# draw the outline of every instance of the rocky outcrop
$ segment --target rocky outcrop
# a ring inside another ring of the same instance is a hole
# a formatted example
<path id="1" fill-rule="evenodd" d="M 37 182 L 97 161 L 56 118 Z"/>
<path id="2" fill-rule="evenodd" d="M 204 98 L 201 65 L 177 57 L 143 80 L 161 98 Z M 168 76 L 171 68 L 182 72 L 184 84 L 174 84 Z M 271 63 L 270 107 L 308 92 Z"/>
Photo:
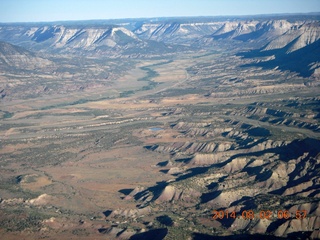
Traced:
<path id="1" fill-rule="evenodd" d="M 285 34 L 280 36 L 274 40 L 272 41 L 263 49 L 264 51 L 269 50 L 285 48 L 287 46 L 291 43 L 290 47 L 287 49 L 286 53 L 290 53 L 302 48 L 319 40 L 320 38 L 320 26 L 318 22 L 309 22 L 307 23 L 303 23 L 299 24 L 299 23 L 287 29 L 289 31 L 285 32 Z"/>
<path id="2" fill-rule="evenodd" d="M 110 217 L 119 217 L 132 218 L 136 218 L 140 216 L 150 214 L 152 211 L 153 210 L 149 207 L 144 207 L 146 208 L 128 209 L 119 209 L 112 211 Z"/>
<path id="3" fill-rule="evenodd" d="M 221 163 L 227 160 L 230 155 L 226 153 L 222 152 L 218 153 L 210 154 L 204 154 L 198 153 L 194 155 L 194 156 L 188 164 L 191 165 L 196 165 L 201 166 L 210 165 L 214 164 Z"/>
<path id="4" fill-rule="evenodd" d="M 39 196 L 39 197 L 32 199 L 26 201 L 26 204 L 31 205 L 44 205 L 48 204 L 48 202 L 53 198 L 49 195 L 47 194 L 43 194 Z"/>
<path id="5" fill-rule="evenodd" d="M 175 200 L 179 200 L 181 198 L 182 192 L 182 191 L 177 189 L 173 186 L 166 186 L 162 193 L 161 194 L 157 199 L 156 201 L 159 202 L 169 202 Z"/>
<path id="6" fill-rule="evenodd" d="M 138 194 L 139 193 L 144 191 L 146 189 L 143 187 L 137 186 L 139 187 L 137 187 L 128 194 L 128 195 L 123 199 L 128 200 L 132 198 Z"/>
<path id="7" fill-rule="evenodd" d="M 277 236 L 286 237 L 290 234 L 297 232 L 313 232 L 312 234 L 316 237 L 315 239 L 319 236 L 320 222 L 320 218 L 319 216 L 315 216 L 313 217 L 305 218 L 301 220 L 299 219 L 295 219 L 289 220 L 279 226 L 274 233 L 276 237 Z"/>
<path id="8" fill-rule="evenodd" d="M 83 28 L 66 26 L 62 25 L 55 25 L 53 26 L 47 26 L 36 28 L 31 29 L 24 34 L 33 40 L 38 43 L 45 43 L 45 44 L 58 49 L 65 48 L 75 48 L 91 50 L 95 48 L 104 46 L 112 48 L 119 44 L 124 43 L 128 43 L 132 41 L 140 42 L 141 40 L 135 36 L 132 32 L 122 27 L 113 27 L 109 26 L 105 27 L 95 27 L 91 28 L 85 27 Z M 125 38 L 127 42 L 122 42 Z"/>
<path id="9" fill-rule="evenodd" d="M 181 189 L 171 185 L 167 185 L 163 190 L 160 195 L 155 201 L 157 203 L 167 202 L 178 201 L 182 201 L 188 203 L 193 203 L 197 202 L 197 200 L 201 195 L 202 194 L 198 191 L 190 187 L 189 187 L 182 189 L 181 187 Z"/>
<path id="10" fill-rule="evenodd" d="M 39 71 L 37 70 L 42 69 L 50 67 L 50 69 L 54 69 L 55 68 L 54 63 L 49 60 L 42 58 L 38 57 L 33 53 L 22 48 L 5 42 L 0 42 L 0 69 L 9 71 L 28 70 L 34 70 Z"/>
<path id="11" fill-rule="evenodd" d="M 208 35 L 217 30 L 224 23 L 218 22 L 203 22 L 196 20 L 195 22 L 177 23 L 179 22 L 155 23 L 145 23 L 140 26 L 134 30 L 135 34 L 144 39 L 152 40 L 161 41 L 172 43 L 180 43 L 193 42 L 195 39 L 200 38 L 205 35 Z"/>
<path id="12" fill-rule="evenodd" d="M 142 40 L 129 30 L 121 26 L 109 25 L 104 24 L 92 26 L 73 25 L 67 24 L 66 25 L 48 24 L 49 25 L 30 26 L 14 26 L 13 28 L 5 26 L 0 28 L 0 40 L 8 39 L 11 43 L 18 44 L 34 51 L 60 53 L 65 53 L 90 54 L 92 55 L 109 53 L 109 57 L 117 57 L 121 56 L 120 54 L 135 56 L 144 54 L 150 56 L 154 54 L 159 55 L 157 54 L 171 53 L 173 50 L 160 43 L 156 42 L 153 43 Z"/>
<path id="13" fill-rule="evenodd" d="M 204 143 L 199 142 L 195 143 L 189 142 L 175 142 L 168 146 L 156 145 L 148 146 L 145 148 L 155 151 L 165 153 L 174 153 L 178 152 L 187 154 L 204 153 L 223 152 L 228 151 L 228 150 L 233 148 L 233 144 L 229 142 L 216 143 L 208 142 L 202 142 Z"/>

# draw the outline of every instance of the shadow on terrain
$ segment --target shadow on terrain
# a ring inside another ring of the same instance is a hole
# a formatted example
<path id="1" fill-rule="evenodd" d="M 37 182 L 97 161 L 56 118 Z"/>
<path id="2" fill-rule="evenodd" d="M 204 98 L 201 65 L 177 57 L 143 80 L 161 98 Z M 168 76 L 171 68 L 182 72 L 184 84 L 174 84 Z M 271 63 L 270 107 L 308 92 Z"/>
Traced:
<path id="1" fill-rule="evenodd" d="M 246 157 L 253 156 L 257 157 L 262 156 L 267 153 L 271 153 L 278 154 L 280 160 L 284 161 L 288 161 L 292 159 L 296 159 L 302 156 L 306 152 L 310 153 L 297 164 L 295 170 L 289 175 L 289 179 L 288 184 L 284 187 L 270 193 L 275 194 L 282 194 L 286 189 L 304 182 L 310 181 L 311 177 L 316 177 L 317 173 L 316 169 L 320 167 L 320 164 L 317 164 L 316 160 L 311 158 L 316 157 L 320 152 L 320 141 L 315 139 L 307 138 L 302 140 L 296 140 L 285 146 L 278 147 L 274 148 L 251 153 L 237 154 L 222 163 L 212 165 L 208 167 L 199 167 L 191 169 L 190 168 L 191 172 L 182 176 L 177 178 L 176 181 L 182 180 L 207 172 L 211 168 L 215 167 L 217 168 L 225 166 L 226 164 L 239 157 Z M 255 181 L 264 182 L 272 176 L 272 170 L 267 170 L 263 171 L 263 166 L 258 166 L 256 167 L 247 167 L 244 169 L 250 176 L 255 175 Z M 210 201 L 217 197 L 222 191 L 216 191 L 218 186 L 215 182 L 207 186 L 208 190 L 214 190 L 210 192 L 202 194 L 201 199 L 201 203 L 205 203 Z M 302 177 L 295 179 L 306 166 L 310 161 L 315 163 L 310 165 L 314 166 L 314 171 Z M 248 209 L 252 209 L 254 202 L 244 202 L 244 203 Z M 307 190 L 310 190 L 319 188 L 318 184 L 308 188 Z M 247 199 L 244 198 L 236 202 L 242 202 Z M 219 182 L 223 182 L 224 179 L 220 179 Z"/>
<path id="2" fill-rule="evenodd" d="M 106 217 L 110 216 L 112 212 L 112 210 L 107 210 L 102 213 L 106 216 L 104 217 Z"/>
<path id="3" fill-rule="evenodd" d="M 289 220 L 283 219 L 278 219 L 274 221 L 268 226 L 266 233 L 267 232 L 275 232 L 273 231 L 277 230 L 278 227 L 287 221 Z"/>
<path id="4" fill-rule="evenodd" d="M 166 226 L 173 226 L 173 220 L 167 215 L 162 215 L 164 216 L 160 216 L 156 218 L 157 221 L 162 224 Z"/>
<path id="5" fill-rule="evenodd" d="M 280 160 L 286 162 L 293 159 L 297 159 L 302 156 L 308 151 L 308 155 L 304 158 L 296 165 L 296 169 L 289 175 L 288 185 L 278 190 L 271 192 L 273 194 L 282 194 L 285 190 L 302 182 L 309 181 L 311 177 L 316 175 L 318 171 L 313 171 L 305 176 L 295 179 L 295 177 L 300 175 L 301 170 L 305 169 L 306 165 L 311 161 L 315 161 L 314 165 L 314 170 L 320 167 L 314 158 L 320 153 L 320 140 L 309 138 L 301 140 L 295 140 L 287 145 L 268 149 L 250 153 L 242 153 L 234 155 L 227 160 L 217 164 L 213 164 L 209 166 L 189 168 L 187 173 L 177 177 L 175 182 L 177 182 L 199 175 L 206 173 L 209 169 L 216 168 L 221 168 L 235 159 L 241 157 L 260 157 L 266 154 L 270 153 L 278 155 Z M 255 181 L 265 181 L 271 177 L 273 171 L 269 170 L 263 171 L 263 167 L 259 166 L 255 167 L 247 167 L 244 169 L 250 176 L 255 175 Z M 140 199 L 140 200 L 150 192 L 153 194 L 152 201 L 158 198 L 168 183 L 163 181 L 164 182 L 159 182 L 154 186 L 147 189 L 139 193 L 135 197 L 136 200 Z M 214 190 L 207 193 L 202 194 L 201 198 L 201 203 L 205 203 L 210 201 L 217 197 L 222 191 L 215 191 L 219 185 L 214 183 L 207 186 L 208 190 Z M 254 202 L 247 202 L 245 207 L 250 207 Z M 190 158 L 186 159 L 181 159 L 180 162 L 190 161 Z M 317 188 L 320 186 L 316 185 L 309 188 L 308 190 Z M 162 170 L 165 174 L 168 170 Z M 218 181 L 223 182 L 224 178 L 223 178 Z M 238 202 L 246 200 L 247 199 L 242 199 Z"/>
<path id="6" fill-rule="evenodd" d="M 100 228 L 98 229 L 99 233 L 103 234 L 107 234 L 110 230 L 109 228 Z"/>
<path id="7" fill-rule="evenodd" d="M 157 182 L 155 186 L 150 187 L 141 192 L 138 193 L 134 196 L 135 200 L 143 199 L 144 197 L 150 195 L 147 193 L 151 192 L 153 195 L 152 201 L 158 198 L 162 192 L 163 190 L 168 184 L 166 181 L 160 181 L 162 182 Z"/>
<path id="8" fill-rule="evenodd" d="M 310 239 L 310 237 L 312 233 L 310 230 L 309 232 L 307 231 L 305 232 L 296 232 L 290 233 L 287 235 L 287 239 Z"/>
<path id="9" fill-rule="evenodd" d="M 211 168 L 209 167 L 197 167 L 189 169 L 188 168 L 188 173 L 185 174 L 177 178 L 176 181 L 179 181 L 184 180 L 197 175 L 205 173 Z"/>
<path id="10" fill-rule="evenodd" d="M 320 152 L 320 140 L 309 138 L 301 140 L 295 140 L 286 146 L 282 146 L 268 149 L 251 153 L 242 153 L 234 155 L 227 160 L 217 164 L 213 164 L 207 167 L 197 167 L 189 169 L 187 173 L 177 178 L 176 182 L 187 179 L 191 177 L 205 173 L 212 168 L 220 168 L 231 162 L 233 160 L 240 157 L 251 157 L 249 156 L 260 157 L 264 155 L 264 154 L 271 153 L 279 155 L 279 159 L 283 161 L 288 161 L 292 159 L 296 159 L 303 155 L 305 152 L 309 152 L 308 158 L 317 156 Z M 263 168 L 261 167 L 249 167 L 245 169 L 249 175 L 258 174 L 255 179 L 258 181 L 265 181 L 271 176 L 272 172 L 270 171 L 265 171 L 261 172 Z M 291 174 L 296 174 L 295 171 Z"/>
<path id="11" fill-rule="evenodd" d="M 215 191 L 213 192 L 205 193 L 201 195 L 200 200 L 201 198 L 201 203 L 204 204 L 202 203 L 206 203 L 214 199 L 220 195 L 222 191 Z"/>
<path id="12" fill-rule="evenodd" d="M 243 153 L 237 154 L 233 156 L 228 160 L 223 163 L 229 162 L 237 158 L 246 156 L 248 157 L 252 156 L 259 157 L 263 156 L 264 154 L 271 153 L 279 155 L 279 160 L 286 161 L 288 161 L 292 159 L 296 159 L 303 155 L 306 151 L 307 152 L 309 153 L 308 157 L 315 157 L 320 151 L 320 140 L 309 138 L 305 138 L 307 139 L 299 140 L 295 140 L 290 143 L 290 144 L 283 146 L 268 149 L 251 153 Z"/>
<path id="13" fill-rule="evenodd" d="M 286 189 L 293 187 L 300 184 L 304 182 L 309 182 L 311 178 L 318 177 L 319 174 L 317 170 L 318 169 L 320 168 L 320 164 L 318 163 L 316 159 L 313 159 L 313 156 L 309 154 L 309 155 L 296 165 L 296 167 L 294 171 L 287 176 L 289 176 L 289 180 L 286 186 L 283 187 L 270 193 L 275 194 L 282 194 L 284 193 Z M 313 184 L 313 185 L 307 188 L 300 192 L 308 192 L 312 190 L 316 190 L 316 192 L 319 191 L 319 184 Z M 295 177 L 300 175 L 302 171 L 305 171 L 305 169 L 308 169 L 308 173 L 301 177 L 297 179 L 294 178 L 297 178 Z M 317 193 L 313 192 L 313 193 L 307 196 L 311 197 L 313 196 Z"/>
<path id="14" fill-rule="evenodd" d="M 256 128 L 252 128 L 246 131 L 250 136 L 261 137 L 266 137 L 271 135 L 269 130 L 261 127 L 254 127 Z"/>
<path id="15" fill-rule="evenodd" d="M 230 236 L 214 236 L 205 234 L 197 233 L 193 233 L 193 240 L 247 240 L 251 239 L 268 240 L 283 240 L 284 238 L 277 237 L 268 235 L 255 234 L 251 235 L 247 234 L 242 234 Z"/>
<path id="16" fill-rule="evenodd" d="M 233 202 L 230 206 L 244 205 L 241 209 L 240 213 L 241 212 L 245 210 L 256 209 L 257 207 L 256 202 L 255 204 L 255 199 L 254 199 L 251 197 L 246 196 L 242 197 L 242 198 L 238 200 Z"/>
<path id="17" fill-rule="evenodd" d="M 164 167 L 170 162 L 168 161 L 162 161 L 164 162 L 160 162 L 155 166 Z"/>
<path id="18" fill-rule="evenodd" d="M 265 69 L 273 69 L 278 67 L 282 70 L 288 70 L 292 72 L 297 72 L 300 76 L 305 77 L 309 77 L 313 74 L 313 70 L 310 69 L 311 64 L 319 60 L 320 50 L 320 40 L 317 41 L 305 47 L 290 53 L 287 53 L 290 49 L 295 43 L 299 39 L 297 39 L 288 44 L 285 48 L 273 50 L 262 51 L 264 47 L 257 50 L 253 50 L 249 52 L 243 52 L 236 55 L 248 58 L 265 57 L 275 55 L 275 59 L 268 61 L 261 62 L 243 65 L 241 67 L 262 67 Z"/>
<path id="19" fill-rule="evenodd" d="M 149 239 L 156 240 L 160 240 L 164 239 L 168 232 L 168 229 L 164 228 L 160 229 L 151 230 L 147 232 L 136 234 L 129 238 L 131 239 L 128 240 L 151 240 Z"/>
<path id="20" fill-rule="evenodd" d="M 219 185 L 217 184 L 219 183 L 213 182 L 206 186 L 208 189 L 209 190 L 217 190 Z"/>
<path id="21" fill-rule="evenodd" d="M 124 194 L 125 195 L 126 195 L 130 194 L 134 189 L 122 189 L 117 192 Z"/>

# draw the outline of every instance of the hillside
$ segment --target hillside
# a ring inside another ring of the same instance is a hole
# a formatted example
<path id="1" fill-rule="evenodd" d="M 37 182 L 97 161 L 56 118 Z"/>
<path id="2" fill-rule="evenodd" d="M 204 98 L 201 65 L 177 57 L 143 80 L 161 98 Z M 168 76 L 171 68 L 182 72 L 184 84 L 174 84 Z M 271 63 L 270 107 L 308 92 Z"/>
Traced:
<path id="1" fill-rule="evenodd" d="M 303 15 L 276 15 L 102 20 L 42 23 L 0 23 L 0 235 L 2 239 L 99 239 L 122 240 L 147 239 L 190 239 L 278 239 L 320 239 L 320 13 Z"/>
<path id="2" fill-rule="evenodd" d="M 132 32 L 124 27 L 111 25 L 93 26 L 90 27 L 81 25 L 49 25 L 41 26 L 27 26 L 3 27 L 0 30 L 0 39 L 22 46 L 32 51 L 47 52 L 64 54 L 106 54 L 112 57 L 118 57 L 122 55 L 148 55 L 152 56 L 162 54 L 171 53 L 176 49 L 154 41 L 145 41 L 140 39 Z"/>
<path id="3" fill-rule="evenodd" d="M 47 67 L 53 64 L 52 62 L 46 59 L 38 57 L 33 53 L 22 48 L 8 43 L 2 42 L 0 42 L 0 68 L 2 71 L 7 70 L 15 71 L 22 70 L 36 70 Z"/>
<path id="4" fill-rule="evenodd" d="M 135 22 L 131 20 L 127 22 L 115 21 L 115 24 L 101 21 L 96 24 L 69 23 L 35 24 L 15 25 L 11 26 L 3 25 L 0 29 L 0 40 L 24 47 L 32 51 L 72 54 L 106 55 L 112 58 L 119 57 L 157 57 L 165 55 L 171 55 L 175 52 L 184 52 L 197 51 L 202 48 L 214 49 L 218 47 L 233 48 L 236 52 L 242 49 L 255 50 L 250 53 L 243 54 L 243 56 L 252 58 L 270 56 L 274 61 L 265 61 L 257 66 L 272 68 L 278 67 L 280 69 L 294 71 L 305 77 L 318 76 L 318 70 L 319 59 L 316 52 L 310 56 L 306 56 L 302 59 L 295 57 L 310 51 L 308 49 L 317 49 L 320 36 L 319 20 L 311 20 L 303 16 L 294 18 L 282 19 L 278 17 L 274 19 L 261 18 L 251 19 L 240 18 L 236 19 L 214 18 L 206 18 L 156 19 L 145 19 Z"/>

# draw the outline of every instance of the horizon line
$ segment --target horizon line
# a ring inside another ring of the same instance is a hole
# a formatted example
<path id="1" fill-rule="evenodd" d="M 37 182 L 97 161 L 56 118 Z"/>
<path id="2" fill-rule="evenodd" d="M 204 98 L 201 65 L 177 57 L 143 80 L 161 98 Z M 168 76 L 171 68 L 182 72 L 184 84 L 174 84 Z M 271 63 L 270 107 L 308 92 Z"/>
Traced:
<path id="1" fill-rule="evenodd" d="M 4 22 L 0 21 L 0 24 L 25 24 L 46 23 L 51 23 L 72 22 L 76 22 L 97 21 L 112 21 L 129 20 L 142 19 L 146 20 L 157 19 L 164 19 L 191 18 L 214 18 L 235 17 L 243 17 L 264 16 L 278 16 L 285 15 L 283 16 L 302 15 L 319 15 L 320 17 L 320 12 L 297 12 L 293 13 L 267 13 L 259 14 L 227 15 L 210 15 L 206 16 L 202 15 L 198 16 L 177 16 L 147 17 L 135 17 L 129 18 L 131 17 L 125 18 L 95 19 L 88 19 L 68 20 L 64 20 L 42 21 L 28 21 L 8 22 Z"/>

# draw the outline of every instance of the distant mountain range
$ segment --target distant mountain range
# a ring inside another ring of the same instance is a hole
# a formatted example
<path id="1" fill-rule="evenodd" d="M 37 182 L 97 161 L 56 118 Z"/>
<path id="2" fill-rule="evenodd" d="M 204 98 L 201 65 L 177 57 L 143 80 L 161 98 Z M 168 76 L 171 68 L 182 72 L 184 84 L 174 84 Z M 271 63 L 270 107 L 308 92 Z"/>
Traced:
<path id="1" fill-rule="evenodd" d="M 155 57 L 182 51 L 191 51 L 211 47 L 216 43 L 230 41 L 243 42 L 253 50 L 239 55 L 245 57 L 252 57 L 270 56 L 269 60 L 258 64 L 264 67 L 277 67 L 297 72 L 304 77 L 318 76 L 320 60 L 319 54 L 320 44 L 320 22 L 316 14 L 309 17 L 304 16 L 262 17 L 253 17 L 233 19 L 219 18 L 194 18 L 144 19 L 115 21 L 116 25 L 109 21 L 90 22 L 90 24 L 72 22 L 40 24 L 0 24 L 0 40 L 23 47 L 31 51 L 48 52 L 52 53 L 101 54 L 111 57 Z"/>

